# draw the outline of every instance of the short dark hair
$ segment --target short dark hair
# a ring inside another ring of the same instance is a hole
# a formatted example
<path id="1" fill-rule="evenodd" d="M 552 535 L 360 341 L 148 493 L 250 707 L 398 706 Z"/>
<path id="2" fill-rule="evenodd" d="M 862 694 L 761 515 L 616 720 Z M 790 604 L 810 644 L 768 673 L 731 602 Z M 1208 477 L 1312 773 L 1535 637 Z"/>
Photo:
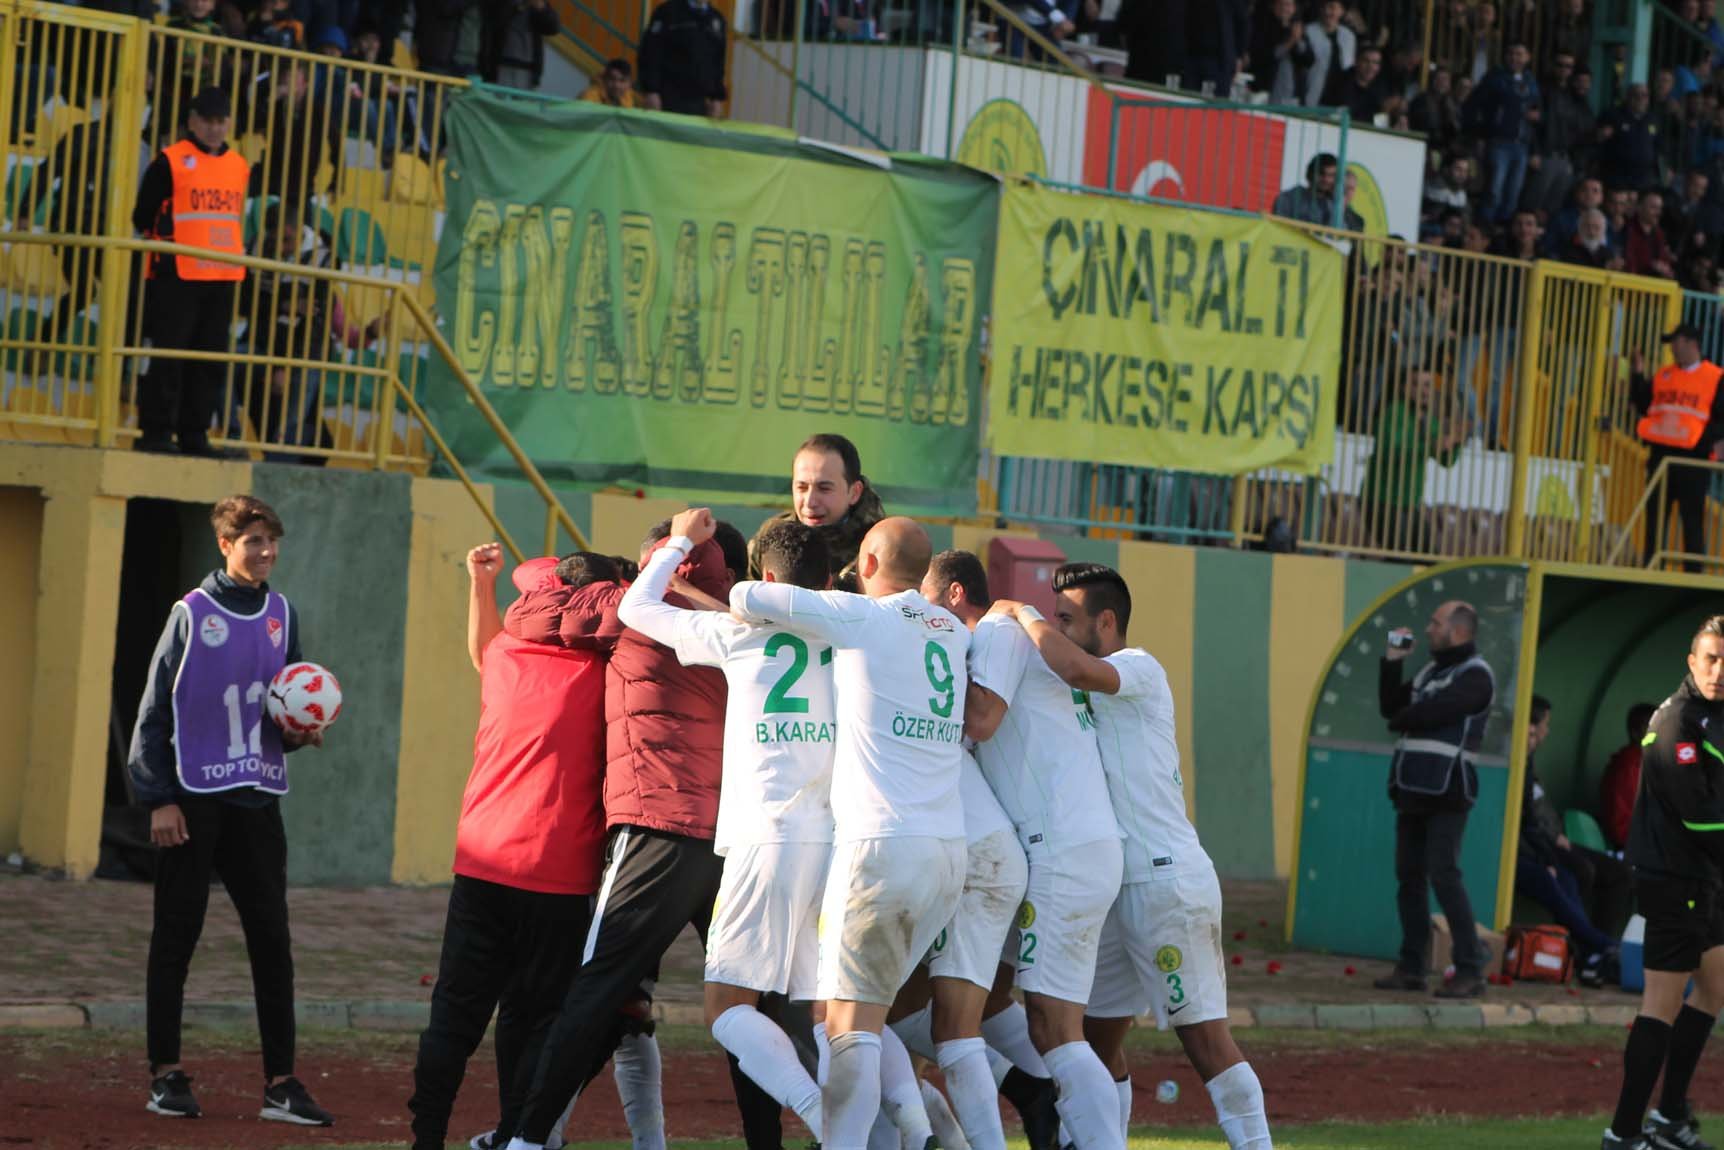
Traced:
<path id="1" fill-rule="evenodd" d="M 1534 694 L 1531 699 L 1529 707 L 1529 724 L 1536 724 L 1546 717 L 1552 709 L 1550 701 L 1541 695 Z"/>
<path id="2" fill-rule="evenodd" d="M 1479 617 L 1476 609 L 1466 602 L 1457 602 L 1451 612 L 1450 619 L 1451 626 L 1457 626 L 1465 630 L 1469 637 L 1477 635 L 1479 625 Z"/>
<path id="3" fill-rule="evenodd" d="M 1714 615 L 1704 621 L 1694 635 L 1691 641 L 1691 653 L 1696 650 L 1700 638 L 1709 636 L 1724 639 L 1724 615 Z"/>
<path id="4" fill-rule="evenodd" d="M 1518 47 L 1530 54 L 1530 50 L 1527 44 L 1524 40 L 1512 40 L 1505 47 L 1505 53 L 1514 48 Z"/>
<path id="5" fill-rule="evenodd" d="M 615 561 L 611 557 L 592 552 L 574 552 L 562 558 L 555 568 L 555 575 L 563 585 L 579 588 L 596 582 L 616 581 L 619 577 Z"/>
<path id="6" fill-rule="evenodd" d="M 643 549 L 651 548 L 664 539 L 669 538 L 671 527 L 671 519 L 667 518 L 651 526 L 641 544 Z"/>
<path id="7" fill-rule="evenodd" d="M 619 57 L 607 61 L 604 67 L 604 71 L 616 73 L 625 78 L 632 77 L 632 66 L 629 60 Z"/>
<path id="8" fill-rule="evenodd" d="M 746 579 L 749 566 L 748 555 L 748 542 L 737 527 L 726 521 L 717 521 L 713 537 L 719 546 L 724 556 L 724 562 L 734 581 L 742 581 Z"/>
<path id="9" fill-rule="evenodd" d="M 1644 733 L 1657 709 L 1657 705 L 1647 702 L 1639 702 L 1630 707 L 1627 713 L 1626 726 L 1627 733 L 1630 738 L 1636 738 Z"/>
<path id="10" fill-rule="evenodd" d="M 636 560 L 623 556 L 609 556 L 617 571 L 617 581 L 623 583 L 631 583 L 639 578 L 640 568 Z"/>
<path id="11" fill-rule="evenodd" d="M 778 581 L 816 590 L 826 587 L 830 574 L 830 553 L 824 537 L 817 530 L 792 519 L 774 519 L 765 524 L 756 537 L 756 546 L 762 572 L 770 571 Z"/>
<path id="12" fill-rule="evenodd" d="M 931 558 L 928 571 L 934 580 L 938 598 L 943 598 L 947 590 L 954 584 L 961 586 L 968 601 L 975 607 L 987 608 L 992 602 L 986 571 L 978 556 L 966 550 L 949 549 L 940 552 Z"/>
<path id="13" fill-rule="evenodd" d="M 261 522 L 272 539 L 279 539 L 286 533 L 278 514 L 268 504 L 251 495 L 232 495 L 221 500 L 212 507 L 210 522 L 218 540 L 238 540 L 252 524 Z"/>
<path id="14" fill-rule="evenodd" d="M 837 454 L 842 462 L 846 484 L 853 484 L 863 479 L 859 453 L 854 444 L 845 436 L 833 433 L 822 433 L 811 436 L 798 447 L 797 454 L 809 451 Z"/>
<path id="15" fill-rule="evenodd" d="M 1115 614 L 1116 623 L 1122 637 L 1127 633 L 1131 611 L 1131 598 L 1129 588 L 1121 575 L 1114 569 L 1100 563 L 1067 563 L 1056 569 L 1053 579 L 1053 590 L 1058 592 L 1082 588 L 1085 593 L 1085 607 L 1093 617 L 1105 610 L 1111 610 Z"/>

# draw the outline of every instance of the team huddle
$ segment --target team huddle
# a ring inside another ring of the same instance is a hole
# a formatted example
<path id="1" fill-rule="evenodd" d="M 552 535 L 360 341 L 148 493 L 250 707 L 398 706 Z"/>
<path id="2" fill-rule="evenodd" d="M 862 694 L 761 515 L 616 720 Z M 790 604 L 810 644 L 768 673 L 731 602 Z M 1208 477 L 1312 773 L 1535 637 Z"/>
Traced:
<path id="1" fill-rule="evenodd" d="M 1133 1017 L 1149 1009 L 1176 1031 L 1207 1086 L 1230 1147 L 1270 1147 L 1261 1086 L 1227 1031 L 1218 880 L 1185 813 L 1168 679 L 1151 654 L 1125 644 L 1131 594 L 1118 573 L 1097 564 L 1068 564 L 1056 573 L 1057 622 L 1024 604 L 990 600 L 983 564 L 968 551 L 933 552 L 926 530 L 907 518 L 880 519 L 861 540 L 853 570 L 859 592 L 835 591 L 823 534 L 791 519 L 770 521 L 752 547 L 760 578 L 731 586 L 726 611 L 689 582 L 719 527 L 709 510 L 679 513 L 614 608 L 621 626 L 669 649 L 683 666 L 714 668 L 724 676 L 722 775 L 711 851 L 723 859 L 706 939 L 706 1002 L 713 1035 L 749 1082 L 798 1117 L 828 1150 L 890 1147 L 1004 1150 L 998 1097 L 1011 1077 L 1033 1146 L 1124 1150 L 1132 1096 L 1123 1043 Z M 555 1144 L 570 1086 L 577 1092 L 592 1070 L 545 1073 L 581 1026 L 573 995 L 541 1048 L 539 1073 L 518 1121 L 503 1123 L 511 1150 Z M 586 949 L 603 948 L 622 852 L 615 839 Z M 812 1060 L 799 1053 L 792 1013 L 764 1006 L 813 1002 Z M 911 1053 L 930 1059 L 942 1070 L 950 1105 L 916 1078 Z M 1052 1113 L 1022 1101 L 1024 1083 L 1041 1084 Z"/>

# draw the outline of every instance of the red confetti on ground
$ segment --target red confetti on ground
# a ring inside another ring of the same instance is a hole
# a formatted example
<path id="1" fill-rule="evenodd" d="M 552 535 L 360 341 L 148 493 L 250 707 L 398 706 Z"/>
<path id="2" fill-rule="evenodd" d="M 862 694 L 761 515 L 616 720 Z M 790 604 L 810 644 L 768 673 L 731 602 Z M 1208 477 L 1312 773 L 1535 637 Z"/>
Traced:
<path id="1" fill-rule="evenodd" d="M 1267 965 L 1267 972 L 1272 975 L 1280 973 L 1282 969 L 1282 964 L 1278 961 L 1271 960 Z"/>
<path id="2" fill-rule="evenodd" d="M 1237 966 L 1242 966 L 1244 960 L 1242 955 L 1235 954 L 1231 960 L 1232 965 Z"/>
<path id="3" fill-rule="evenodd" d="M 434 982 L 434 978 L 432 974 L 427 973 L 420 975 L 419 984 L 423 987 L 427 987 L 432 986 Z"/>
<path id="4" fill-rule="evenodd" d="M 1567 990 L 1568 995 L 1572 997 L 1579 997 L 1580 993 L 1578 989 L 1570 986 Z"/>
<path id="5" fill-rule="evenodd" d="M 1235 931 L 1233 937 L 1235 941 L 1244 941 L 1247 937 L 1247 933 L 1243 930 Z"/>
<path id="6" fill-rule="evenodd" d="M 1258 926 L 1261 928 L 1267 928 L 1269 924 L 1266 919 L 1258 919 Z"/>
<path id="7" fill-rule="evenodd" d="M 1600 1069 L 1603 1065 L 1602 1059 L 1591 1059 L 1589 1062 L 1589 1066 L 1595 1069 Z"/>
<path id="8" fill-rule="evenodd" d="M 1351 977 L 1356 975 L 1357 971 L 1355 967 L 1351 965 L 1347 965 L 1344 969 L 1344 975 Z"/>

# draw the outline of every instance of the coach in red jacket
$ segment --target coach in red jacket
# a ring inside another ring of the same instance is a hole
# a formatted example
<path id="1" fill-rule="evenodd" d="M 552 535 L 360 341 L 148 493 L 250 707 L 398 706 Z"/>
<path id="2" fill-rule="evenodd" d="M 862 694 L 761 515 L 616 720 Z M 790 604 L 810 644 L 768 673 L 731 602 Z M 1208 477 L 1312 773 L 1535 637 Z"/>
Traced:
<path id="1" fill-rule="evenodd" d="M 604 821 L 600 798 L 605 748 L 605 661 L 597 639 L 557 646 L 531 643 L 503 632 L 497 616 L 495 583 L 502 559 L 496 544 L 470 551 L 469 652 L 481 677 L 481 713 L 457 831 L 453 881 L 429 1025 L 421 1037 L 411 1101 L 415 1150 L 443 1150 L 452 1107 L 467 1063 L 500 1003 L 496 1038 L 503 1122 L 513 1122 L 545 1035 L 578 968 L 600 874 Z M 527 592 L 544 585 L 571 592 L 595 585 L 616 588 L 616 566 L 606 557 L 579 552 L 561 561 L 534 561 L 515 570 L 516 589 Z"/>
<path id="2" fill-rule="evenodd" d="M 673 651 L 623 627 L 616 613 L 623 589 L 612 583 L 554 587 L 528 593 L 510 607 L 503 624 L 507 633 L 530 642 L 607 652 L 605 818 L 609 832 L 608 857 L 578 973 L 547 1039 L 526 1096 L 518 1129 L 499 1126 L 498 1145 L 511 1134 L 542 1146 L 575 1090 L 601 1067 L 612 1049 L 607 1041 L 614 1016 L 686 925 L 692 923 L 704 939 L 723 864 L 712 851 L 722 759 L 725 682 L 717 669 L 683 667 Z M 693 549 L 678 572 L 697 591 L 723 602 L 731 581 L 720 547 L 710 540 Z M 641 558 L 666 543 L 662 536 Z M 691 605 L 673 594 L 670 601 Z"/>

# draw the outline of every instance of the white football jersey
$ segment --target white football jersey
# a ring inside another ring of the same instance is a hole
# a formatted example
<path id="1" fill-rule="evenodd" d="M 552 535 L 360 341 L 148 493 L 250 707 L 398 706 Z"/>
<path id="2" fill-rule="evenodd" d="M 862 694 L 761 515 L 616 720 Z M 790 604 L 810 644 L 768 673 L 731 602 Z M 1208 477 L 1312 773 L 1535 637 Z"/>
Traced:
<path id="1" fill-rule="evenodd" d="M 914 836 L 957 839 L 965 837 L 960 787 L 968 632 L 956 618 L 912 589 L 879 599 L 837 591 L 816 592 L 783 584 L 751 581 L 735 585 L 730 598 L 733 613 L 749 622 L 789 630 L 834 649 L 833 673 L 837 697 L 838 733 L 831 794 L 837 841 Z"/>
<path id="2" fill-rule="evenodd" d="M 1113 808 L 1125 837 L 1124 882 L 1141 882 L 1212 864 L 1187 816 L 1176 736 L 1174 703 L 1166 674 L 1157 660 L 1141 648 L 1124 648 L 1105 658 L 1118 672 L 1121 686 L 1116 694 L 1090 693 L 1097 720 L 1100 751 Z"/>
<path id="3" fill-rule="evenodd" d="M 970 749 L 964 749 L 960 787 L 963 806 L 966 841 L 974 844 L 1002 830 L 1013 830 L 1013 825 L 982 773 Z"/>
<path id="4" fill-rule="evenodd" d="M 1007 702 L 1007 713 L 992 738 L 977 745 L 976 756 L 983 773 L 1017 831 L 1022 845 L 1032 861 L 1045 852 L 1063 852 L 1097 840 L 1119 837 L 1098 748 L 1095 719 L 1087 695 L 1068 686 L 1047 665 L 1022 627 L 1011 617 L 990 614 L 977 625 L 972 641 L 970 668 L 972 678 Z"/>
<path id="5" fill-rule="evenodd" d="M 734 846 L 792 842 L 832 842 L 834 832 L 830 793 L 837 732 L 831 648 L 789 631 L 743 624 L 724 612 L 682 609 L 662 602 L 665 589 L 685 553 L 674 541 L 655 553 L 618 608 L 623 623 L 674 649 L 681 663 L 721 668 L 727 682 L 723 766 L 714 851 L 723 856 Z"/>

